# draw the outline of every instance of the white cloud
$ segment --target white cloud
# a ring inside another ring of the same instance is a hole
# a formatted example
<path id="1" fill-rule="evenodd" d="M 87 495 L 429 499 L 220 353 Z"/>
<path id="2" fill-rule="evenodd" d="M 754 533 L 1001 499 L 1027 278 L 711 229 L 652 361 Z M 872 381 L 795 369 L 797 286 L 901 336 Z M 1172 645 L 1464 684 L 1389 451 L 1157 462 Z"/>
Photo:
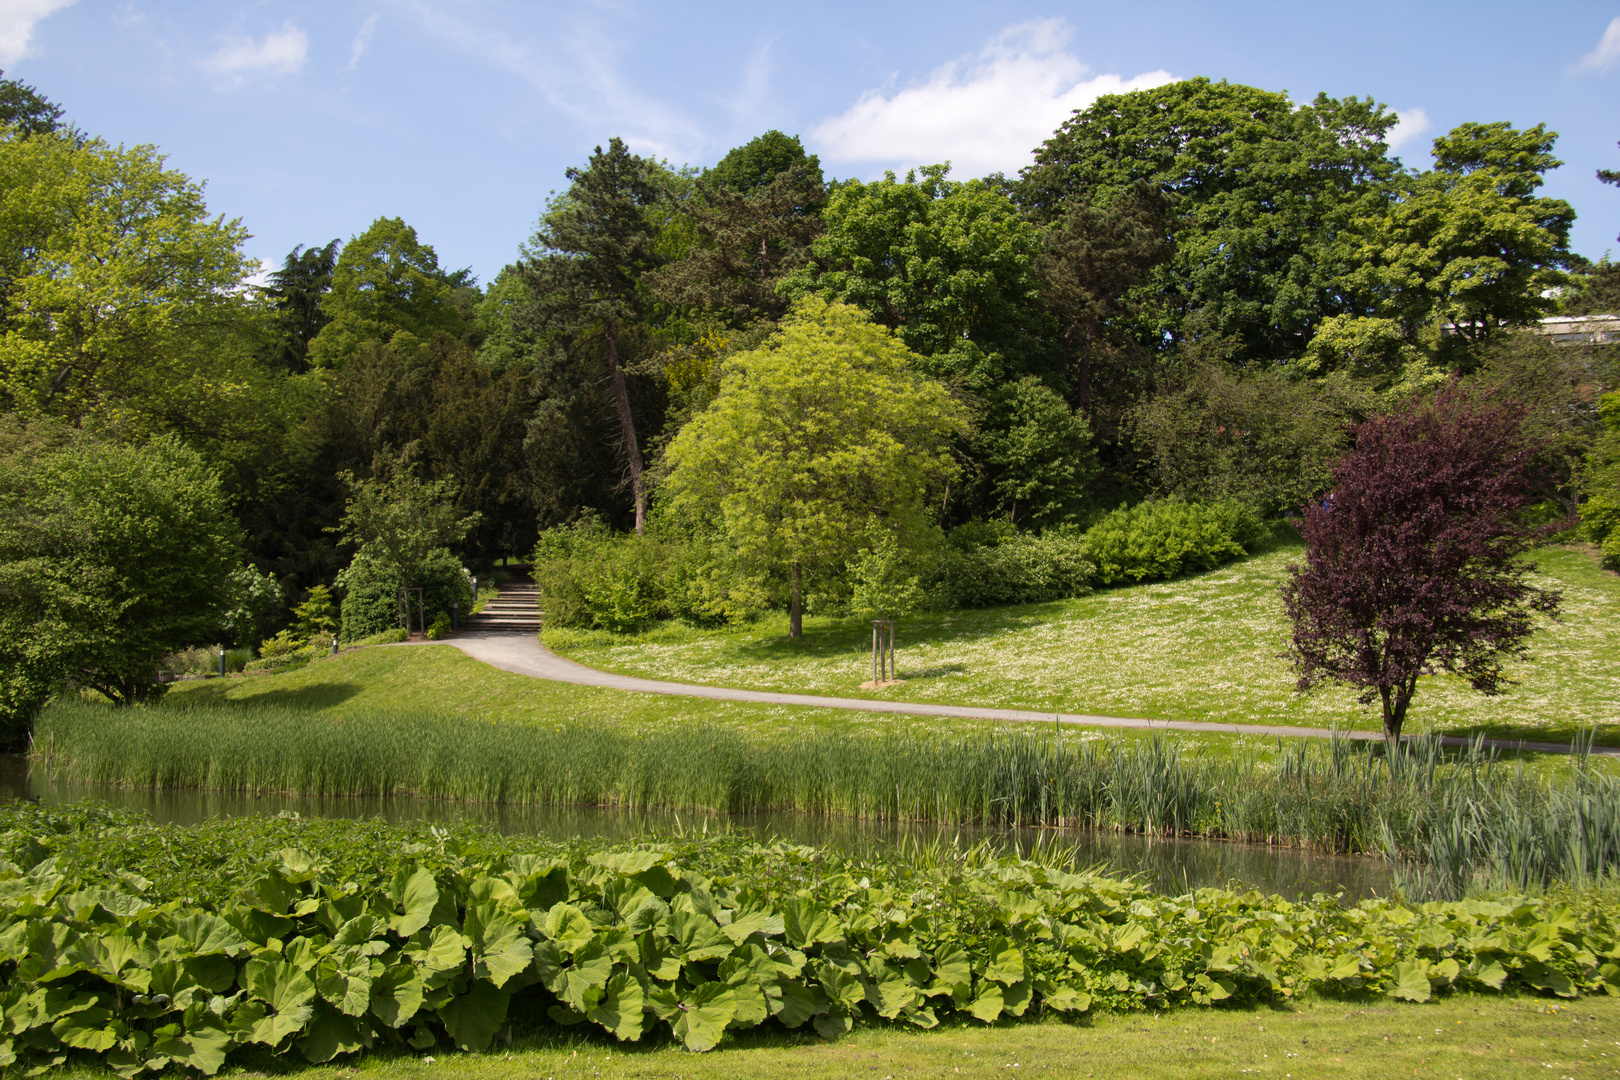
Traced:
<path id="1" fill-rule="evenodd" d="M 77 0 L 0 0 L 0 65 L 9 65 L 27 56 L 33 30 L 36 24 L 54 12 L 72 5 Z"/>
<path id="2" fill-rule="evenodd" d="M 1433 125 L 1421 107 L 1397 111 L 1398 122 L 1385 138 L 1390 151 L 1397 150 L 1405 144 L 1429 131 Z"/>
<path id="3" fill-rule="evenodd" d="M 373 13 L 364 20 L 357 33 L 352 44 L 350 56 L 347 66 L 348 70 L 354 70 L 360 60 L 368 50 L 379 19 L 377 14 Z"/>
<path id="4" fill-rule="evenodd" d="M 1101 95 L 1154 87 L 1175 80 L 1162 69 L 1127 79 L 1113 73 L 1091 76 L 1087 66 L 1064 49 L 1070 30 L 1060 18 L 1013 25 L 992 39 L 977 57 L 962 57 L 937 68 L 924 83 L 895 91 L 871 90 L 844 114 L 824 120 L 811 133 L 811 142 L 825 159 L 905 165 L 951 161 L 956 176 L 975 176 L 998 170 L 1012 173 L 1031 162 L 1033 150 L 1076 110 L 1085 108 Z"/>
<path id="5" fill-rule="evenodd" d="M 249 72 L 260 71 L 289 74 L 298 70 L 303 64 L 308 52 L 308 38 L 304 31 L 289 21 L 278 31 L 271 31 L 257 41 L 250 37 L 240 37 L 227 42 L 201 63 L 204 68 L 214 73 L 239 77 Z"/>
<path id="6" fill-rule="evenodd" d="M 1610 22 L 1596 47 L 1579 61 L 1575 68 L 1576 72 L 1605 72 L 1620 59 L 1620 17 L 1616 17 Z"/>
<path id="7" fill-rule="evenodd" d="M 682 161 L 706 142 L 701 126 L 671 103 L 668 94 L 643 92 L 629 80 L 618 59 L 625 43 L 621 25 L 596 21 L 586 4 L 547 25 L 547 38 L 539 43 L 515 40 L 509 27 L 478 23 L 466 4 L 455 9 L 416 0 L 403 6 L 423 29 L 475 56 L 484 64 L 504 71 L 536 91 L 548 105 L 575 119 L 595 137 L 619 134 L 636 153 Z"/>

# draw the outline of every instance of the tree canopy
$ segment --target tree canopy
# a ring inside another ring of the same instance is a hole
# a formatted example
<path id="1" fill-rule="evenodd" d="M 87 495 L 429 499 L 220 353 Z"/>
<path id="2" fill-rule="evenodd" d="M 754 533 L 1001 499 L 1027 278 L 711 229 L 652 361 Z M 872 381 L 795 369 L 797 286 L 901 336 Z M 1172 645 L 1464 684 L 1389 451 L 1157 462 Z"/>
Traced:
<path id="1" fill-rule="evenodd" d="M 792 637 L 798 637 L 804 591 L 840 568 L 863 546 L 869 521 L 910 547 L 935 527 L 931 499 L 957 471 L 948 451 L 949 440 L 966 432 L 966 414 L 939 383 L 919 374 L 917 358 L 897 338 L 849 305 L 809 299 L 800 302 L 765 347 L 734 355 L 725 362 L 719 397 L 675 436 L 666 452 L 662 499 L 670 514 L 694 528 L 716 527 L 742 563 L 761 566 L 788 580 Z"/>
<path id="2" fill-rule="evenodd" d="M 120 445 L 44 422 L 25 426 L 12 423 L 0 432 L 0 725 L 27 724 L 40 704 L 68 679 L 99 691 L 120 705 L 151 699 L 164 691 L 157 681 L 159 662 L 170 652 L 216 638 L 232 595 L 231 574 L 241 563 L 241 533 L 225 499 L 217 473 L 171 434 L 138 446 Z"/>

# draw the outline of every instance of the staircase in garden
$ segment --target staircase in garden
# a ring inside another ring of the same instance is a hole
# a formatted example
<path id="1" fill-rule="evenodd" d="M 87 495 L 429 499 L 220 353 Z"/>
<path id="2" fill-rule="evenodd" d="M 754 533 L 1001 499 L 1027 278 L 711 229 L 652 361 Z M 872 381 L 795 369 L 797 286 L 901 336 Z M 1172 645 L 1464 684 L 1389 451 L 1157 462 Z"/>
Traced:
<path id="1" fill-rule="evenodd" d="M 486 601 L 482 611 L 461 621 L 462 634 L 496 635 L 519 634 L 537 635 L 541 627 L 537 586 L 527 577 L 514 577 L 503 584 L 496 598 Z"/>

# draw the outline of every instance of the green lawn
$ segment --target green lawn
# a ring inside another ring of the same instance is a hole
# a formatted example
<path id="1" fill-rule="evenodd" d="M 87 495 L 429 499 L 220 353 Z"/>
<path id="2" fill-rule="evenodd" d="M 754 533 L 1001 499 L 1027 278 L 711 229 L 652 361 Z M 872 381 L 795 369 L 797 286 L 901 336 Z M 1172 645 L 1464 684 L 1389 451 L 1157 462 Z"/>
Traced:
<path id="1" fill-rule="evenodd" d="M 622 1047 L 609 1039 L 553 1032 L 515 1040 L 511 1047 L 479 1055 L 442 1051 L 419 1057 L 381 1053 L 334 1066 L 291 1068 L 280 1062 L 227 1068 L 220 1076 L 292 1075 L 317 1080 L 362 1074 L 383 1077 L 465 1077 L 481 1080 L 615 1080 L 619 1078 L 811 1078 L 815 1080 L 1045 1076 L 1182 1080 L 1252 1076 L 1264 1078 L 1418 1078 L 1484 1080 L 1595 1078 L 1620 1075 L 1620 1000 L 1589 997 L 1571 1002 L 1465 995 L 1425 1004 L 1316 1002 L 1288 1009 L 1180 1011 L 1166 1014 L 1099 1015 L 1080 1022 L 1013 1022 L 990 1027 L 949 1024 L 927 1032 L 895 1026 L 867 1027 L 834 1044 L 821 1043 L 813 1034 L 763 1033 L 734 1037 L 706 1055 L 694 1055 L 672 1046 Z M 106 1072 L 79 1069 L 63 1075 L 104 1076 Z"/>
<path id="2" fill-rule="evenodd" d="M 1277 593 L 1288 566 L 1302 557 L 1297 542 L 1212 572 L 1167 582 L 1108 589 L 1078 600 L 917 616 L 901 622 L 897 667 L 906 684 L 880 693 L 858 689 L 870 675 L 870 624 L 851 619 L 807 618 L 803 642 L 789 642 L 782 615 L 742 628 L 713 631 L 666 623 L 634 636 L 557 629 L 544 634 L 548 646 L 582 663 L 613 672 L 709 685 L 1162 719 L 1378 729 L 1378 716 L 1342 688 L 1298 696 L 1282 653 L 1288 630 Z M 1581 725 L 1597 725 L 1601 743 L 1620 744 L 1620 576 L 1602 570 L 1586 548 L 1551 548 L 1537 554 L 1543 583 L 1564 592 L 1564 617 L 1544 624 L 1531 641 L 1531 659 L 1510 669 L 1518 684 L 1497 699 L 1480 696 L 1459 678 L 1425 678 L 1410 713 L 1409 728 L 1566 742 Z"/>
<path id="3" fill-rule="evenodd" d="M 335 718 L 396 712 L 434 712 L 448 719 L 545 724 L 597 718 L 611 725 L 663 727 L 698 721 L 732 727 L 765 737 L 816 727 L 868 731 L 925 728 L 932 731 L 981 728 L 984 722 L 731 702 L 628 692 L 556 683 L 499 670 L 468 657 L 449 645 L 370 646 L 324 658 L 291 672 L 198 680 L 177 684 L 163 700 L 182 705 L 281 705 L 323 710 Z"/>

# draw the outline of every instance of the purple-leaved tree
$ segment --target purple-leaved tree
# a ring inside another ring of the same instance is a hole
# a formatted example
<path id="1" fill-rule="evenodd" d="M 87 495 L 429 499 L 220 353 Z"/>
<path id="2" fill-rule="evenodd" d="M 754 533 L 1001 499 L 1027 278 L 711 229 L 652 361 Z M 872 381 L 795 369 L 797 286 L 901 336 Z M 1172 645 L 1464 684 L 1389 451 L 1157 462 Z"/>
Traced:
<path id="1" fill-rule="evenodd" d="M 1293 567 L 1281 593 L 1294 630 L 1288 652 L 1302 693 L 1327 680 L 1359 687 L 1363 705 L 1381 698 L 1385 738 L 1394 748 L 1420 676 L 1443 670 L 1465 677 L 1481 693 L 1496 695 L 1510 682 L 1503 673 L 1504 660 L 1524 656 L 1536 613 L 1556 615 L 1560 596 L 1529 584 L 1525 552 L 1565 524 L 1529 526 L 1520 522 L 1520 511 L 1538 500 L 1532 471 L 1535 449 L 1520 435 L 1524 407 L 1451 384 L 1430 400 L 1360 424 L 1354 434 L 1354 448 L 1334 467 L 1332 493 L 1304 511 L 1305 563 Z"/>

